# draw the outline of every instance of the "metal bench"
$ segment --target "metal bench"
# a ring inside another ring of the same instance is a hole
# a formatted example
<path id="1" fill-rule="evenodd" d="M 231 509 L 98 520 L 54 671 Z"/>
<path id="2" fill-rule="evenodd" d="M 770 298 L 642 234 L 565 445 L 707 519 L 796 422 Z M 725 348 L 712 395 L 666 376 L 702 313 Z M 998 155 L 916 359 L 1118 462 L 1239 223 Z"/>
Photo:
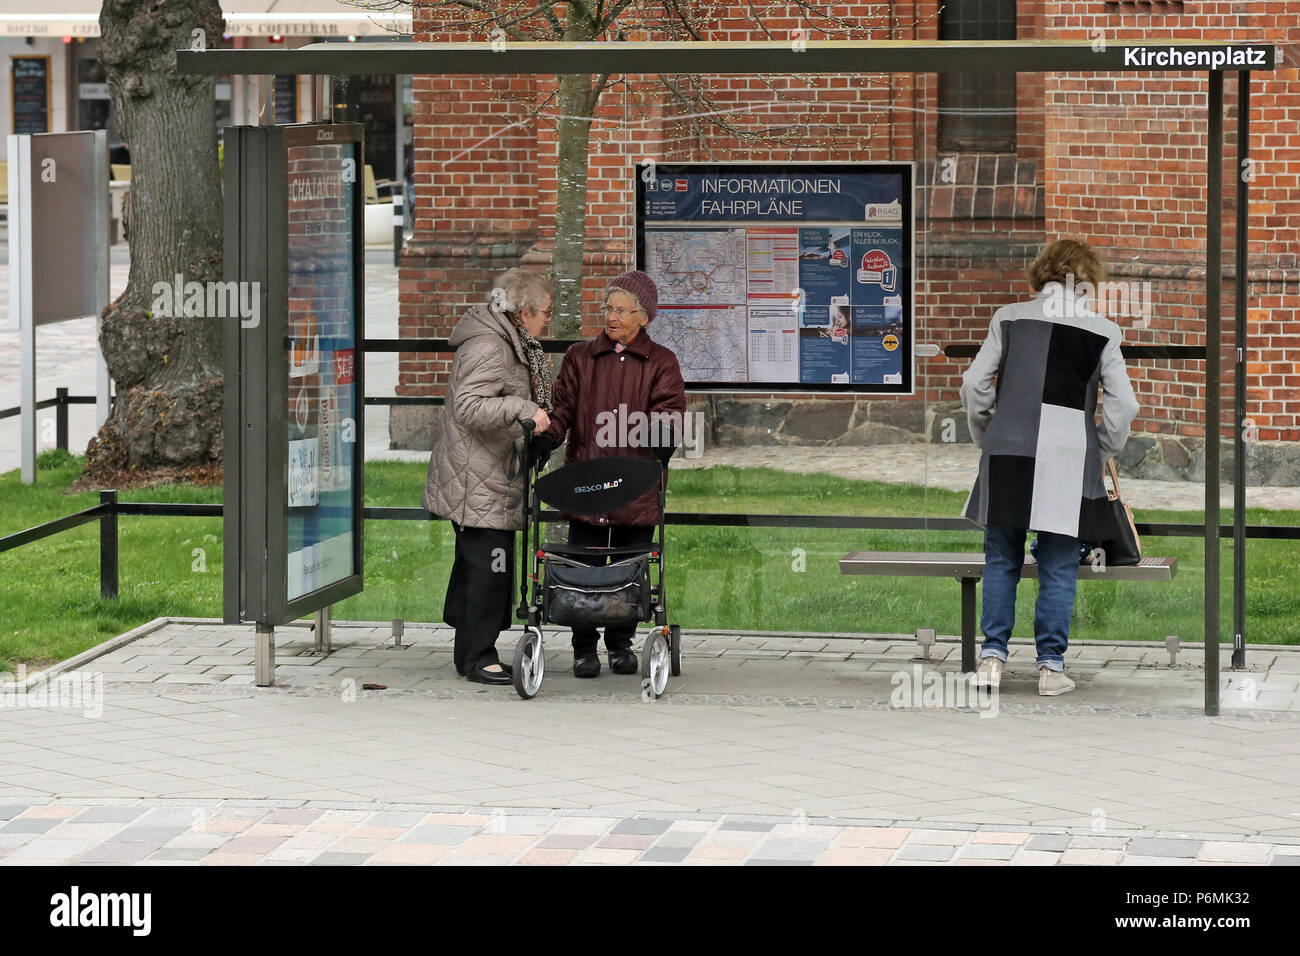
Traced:
<path id="1" fill-rule="evenodd" d="M 858 551 L 850 553 L 839 561 L 841 573 L 884 576 L 953 577 L 961 583 L 962 629 L 962 671 L 974 671 L 976 667 L 976 583 L 983 575 L 985 559 L 981 553 L 903 552 Z M 1079 580 L 1171 581 L 1177 569 L 1177 558 L 1144 557 L 1136 566 L 1096 568 L 1085 564 L 1080 567 Z M 1026 555 L 1021 578 L 1037 578 L 1037 564 L 1031 556 Z"/>

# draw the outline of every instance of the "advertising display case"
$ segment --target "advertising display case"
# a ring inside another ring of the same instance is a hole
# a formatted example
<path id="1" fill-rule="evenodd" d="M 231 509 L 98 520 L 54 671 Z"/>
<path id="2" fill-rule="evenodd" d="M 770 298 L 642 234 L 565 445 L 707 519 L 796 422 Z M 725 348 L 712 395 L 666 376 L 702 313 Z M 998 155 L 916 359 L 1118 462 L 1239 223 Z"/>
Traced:
<path id="1" fill-rule="evenodd" d="M 261 307 L 228 322 L 225 335 L 226 406 L 225 531 L 226 543 L 224 619 L 229 623 L 250 622 L 267 629 L 303 617 L 362 590 L 363 435 L 362 290 L 363 129 L 357 124 L 314 124 L 278 127 L 235 127 L 225 131 L 226 285 Z"/>

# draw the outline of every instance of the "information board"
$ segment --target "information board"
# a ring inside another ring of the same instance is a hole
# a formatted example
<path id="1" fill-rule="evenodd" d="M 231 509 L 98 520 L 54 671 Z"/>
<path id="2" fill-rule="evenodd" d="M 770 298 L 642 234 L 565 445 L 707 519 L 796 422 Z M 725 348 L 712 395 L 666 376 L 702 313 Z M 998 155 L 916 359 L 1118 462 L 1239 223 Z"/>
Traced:
<path id="1" fill-rule="evenodd" d="M 637 265 L 655 279 L 660 304 L 650 335 L 677 354 L 688 388 L 723 391 L 844 391 L 909 394 L 913 391 L 913 180 L 913 163 L 644 165 L 636 170 Z"/>
<path id="2" fill-rule="evenodd" d="M 261 315 L 225 325 L 225 514 L 226 542 L 224 620 L 272 628 L 335 603 L 363 589 L 363 379 L 362 204 L 364 157 L 361 126 L 357 124 L 306 124 L 281 126 L 227 128 L 225 176 L 225 278 L 263 304 Z"/>
<path id="3" fill-rule="evenodd" d="M 50 87 L 49 56 L 23 56 L 11 58 L 11 101 L 12 130 L 13 134 L 41 134 L 49 131 Z"/>

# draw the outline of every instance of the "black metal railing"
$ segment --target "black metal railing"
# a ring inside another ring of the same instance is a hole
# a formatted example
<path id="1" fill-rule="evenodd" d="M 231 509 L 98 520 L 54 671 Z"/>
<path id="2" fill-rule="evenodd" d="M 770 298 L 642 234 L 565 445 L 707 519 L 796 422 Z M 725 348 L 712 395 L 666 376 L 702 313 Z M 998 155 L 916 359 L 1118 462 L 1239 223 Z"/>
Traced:
<path id="1" fill-rule="evenodd" d="M 97 520 L 100 532 L 100 597 L 114 600 L 119 594 L 119 554 L 118 521 L 122 516 L 223 517 L 224 504 L 214 503 L 121 502 L 117 490 L 102 490 L 98 505 L 1 538 L 0 554 Z M 951 532 L 979 530 L 977 526 L 963 518 L 918 518 L 879 516 L 801 515 L 701 512 L 666 512 L 665 524 L 692 527 L 796 528 L 842 530 L 893 530 Z M 429 521 L 446 520 L 417 507 L 368 506 L 363 511 L 364 520 Z M 1203 524 L 1137 523 L 1138 533 L 1150 537 L 1202 537 L 1205 531 Z M 1246 538 L 1300 540 L 1300 526 L 1246 526 Z M 543 511 L 541 517 L 544 522 L 567 521 L 556 511 Z M 1234 525 L 1222 524 L 1219 531 L 1221 539 L 1234 537 Z"/>
<path id="2" fill-rule="evenodd" d="M 100 571 L 101 597 L 112 600 L 118 596 L 119 580 L 118 518 L 124 516 L 223 517 L 224 505 L 207 503 L 121 502 L 116 490 L 102 490 L 99 505 L 0 538 L 0 554 L 93 521 L 100 522 Z M 668 525 L 706 527 L 797 528 L 845 530 L 976 531 L 979 527 L 963 518 L 919 518 L 879 516 L 762 514 L 715 512 L 667 512 L 664 519 Z M 446 339 L 365 339 L 363 349 L 372 352 L 452 352 Z M 36 403 L 37 410 L 56 407 L 56 447 L 68 449 L 68 407 L 73 404 L 95 404 L 94 396 L 72 396 L 60 386 L 54 398 Z M 421 508 L 372 506 L 363 508 L 364 520 L 445 521 Z M 1204 524 L 1172 523 L 1137 523 L 1138 533 L 1149 537 L 1202 537 L 1206 533 Z M 1136 346 L 1125 350 L 1128 358 L 1204 358 L 1202 347 Z M 1300 541 L 1300 526 L 1246 525 L 1245 538 Z M 364 405 L 442 405 L 444 400 L 437 396 L 363 396 Z M 951 357 L 970 357 L 979 347 L 974 345 L 953 345 L 944 350 Z M 563 353 L 574 341 L 556 340 L 542 343 L 548 352 Z M 1236 529 L 1229 523 L 1219 527 L 1220 538 L 1233 538 Z M 0 420 L 20 414 L 21 408 L 0 409 Z M 542 521 L 563 521 L 557 512 L 543 511 Z"/>
<path id="3" fill-rule="evenodd" d="M 58 387 L 54 398 L 36 402 L 34 408 L 39 411 L 52 407 L 56 409 L 56 448 L 68 451 L 69 434 L 68 413 L 69 406 L 75 404 L 95 404 L 97 400 L 95 396 L 71 396 L 66 387 Z M 22 410 L 20 405 L 6 409 L 0 409 L 0 420 L 20 415 Z"/>

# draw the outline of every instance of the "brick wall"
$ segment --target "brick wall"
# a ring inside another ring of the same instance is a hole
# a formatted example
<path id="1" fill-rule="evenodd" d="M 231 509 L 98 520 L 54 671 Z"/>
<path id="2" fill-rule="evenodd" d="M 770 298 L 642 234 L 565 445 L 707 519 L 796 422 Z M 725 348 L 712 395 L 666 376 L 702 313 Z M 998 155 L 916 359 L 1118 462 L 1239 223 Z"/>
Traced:
<path id="1" fill-rule="evenodd" d="M 1048 74 L 1045 92 L 1047 162 L 1053 172 L 1047 195 L 1048 232 L 1086 236 L 1107 249 L 1117 278 L 1153 282 L 1155 300 L 1150 321 L 1138 328 L 1128 319 L 1128 342 L 1204 345 L 1205 184 L 1207 81 L 1203 72 L 1148 75 Z M 1258 426 L 1258 439 L 1300 440 L 1300 337 L 1295 336 L 1300 254 L 1300 72 L 1293 68 L 1252 75 L 1250 155 L 1256 164 L 1250 190 L 1250 262 L 1247 287 L 1252 359 L 1248 369 L 1247 414 Z M 1300 4 L 1297 0 L 1205 1 L 1158 4 L 1053 0 L 1045 4 L 1045 34 L 1050 37 L 1138 38 L 1187 36 L 1293 44 L 1300 42 Z M 1133 376 L 1144 410 L 1139 426 L 1151 432 L 1204 436 L 1202 363 L 1143 363 Z M 1224 248 L 1226 270 L 1231 275 L 1235 234 L 1236 74 L 1229 74 L 1225 83 Z M 1233 336 L 1233 285 L 1226 275 L 1222 309 L 1225 343 Z M 1232 364 L 1225 352 L 1225 385 L 1231 382 Z M 1225 390 L 1225 408 L 1231 409 L 1231 395 Z"/>
<path id="2" fill-rule="evenodd" d="M 979 342 L 995 307 L 1025 296 L 1024 268 L 1046 236 L 1083 235 L 1097 242 L 1115 265 L 1116 277 L 1152 282 L 1157 301 L 1149 323 L 1128 333 L 1130 342 L 1203 342 L 1203 305 L 1197 294 L 1203 262 L 1204 75 L 1176 74 L 1143 79 L 1125 75 L 1031 74 L 1017 78 L 1017 141 L 1014 155 L 938 155 L 936 75 L 864 75 L 821 77 L 702 77 L 695 87 L 728 117 L 729 131 L 691 118 L 693 108 L 645 77 L 618 77 L 602 97 L 592 129 L 584 300 L 589 318 L 605 281 L 634 262 L 631 172 L 636 161 L 842 161 L 886 159 L 918 162 L 917 342 Z M 401 270 L 401 334 L 445 335 L 467 303 L 481 300 L 497 271 L 522 262 L 545 270 L 554 239 L 555 170 L 554 78 L 415 78 L 416 233 Z M 1252 196 L 1251 330 L 1260 352 L 1251 370 L 1251 411 L 1263 438 L 1297 438 L 1300 397 L 1295 336 L 1296 248 L 1293 240 L 1300 218 L 1295 192 L 1300 162 L 1300 85 L 1293 69 L 1254 82 L 1252 153 L 1259 160 Z M 1137 16 L 1135 6 L 1092 0 L 1020 0 L 1017 29 L 1021 38 L 1071 36 L 1190 35 L 1300 41 L 1300 0 L 1186 3 L 1183 16 Z M 1193 436 L 1203 433 L 1200 363 L 1144 363 L 1133 373 L 1147 412 L 1138 427 Z M 851 35 L 927 39 L 937 36 L 936 3 L 861 3 L 833 5 L 831 15 L 862 25 Z M 899 403 L 951 404 L 966 362 L 918 359 L 917 397 Z M 436 394 L 448 363 L 445 357 L 402 355 L 400 394 Z M 419 39 L 486 39 L 442 8 L 416 7 Z M 740 4 L 702 24 L 707 39 L 764 38 Z M 759 7 L 771 36 L 785 38 L 802 23 L 780 6 Z M 429 418 L 426 410 L 394 409 L 395 432 Z M 807 38 L 847 35 L 837 24 L 816 20 Z M 1224 307 L 1225 336 L 1231 333 L 1231 300 Z M 663 36 L 654 24 L 643 36 Z"/>

